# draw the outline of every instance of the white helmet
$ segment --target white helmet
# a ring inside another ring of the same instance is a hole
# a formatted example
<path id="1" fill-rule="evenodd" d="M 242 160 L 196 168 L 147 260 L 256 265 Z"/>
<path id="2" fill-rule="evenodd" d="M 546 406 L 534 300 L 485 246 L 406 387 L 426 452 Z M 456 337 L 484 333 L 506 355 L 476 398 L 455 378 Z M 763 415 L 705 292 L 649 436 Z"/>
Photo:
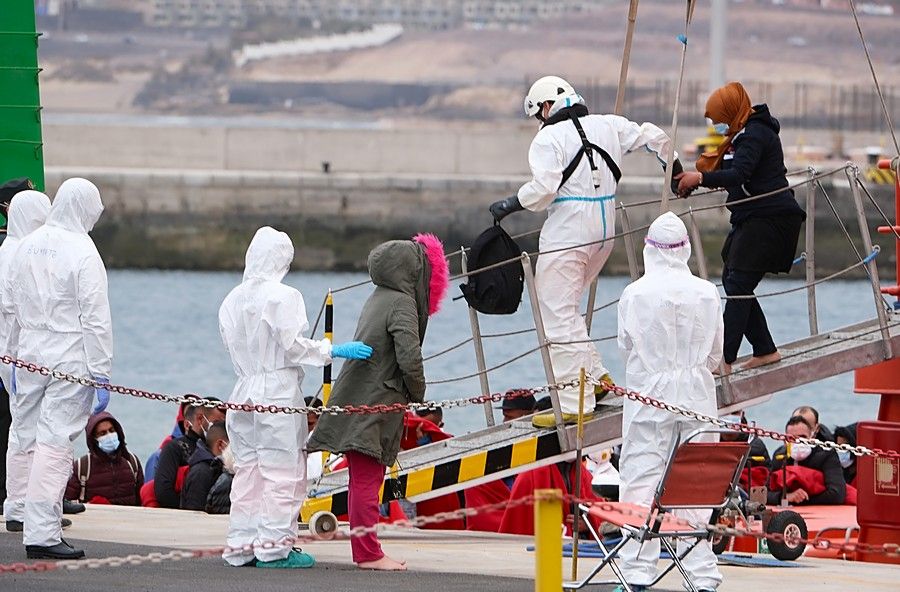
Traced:
<path id="1" fill-rule="evenodd" d="M 562 78 L 555 76 L 545 76 L 536 81 L 531 87 L 524 100 L 524 109 L 527 116 L 532 117 L 539 114 L 543 103 L 549 101 L 553 103 L 562 98 L 569 98 L 572 105 L 579 102 L 583 103 L 583 99 L 577 94 L 572 85 Z M 551 110 L 558 110 L 551 107 Z"/>

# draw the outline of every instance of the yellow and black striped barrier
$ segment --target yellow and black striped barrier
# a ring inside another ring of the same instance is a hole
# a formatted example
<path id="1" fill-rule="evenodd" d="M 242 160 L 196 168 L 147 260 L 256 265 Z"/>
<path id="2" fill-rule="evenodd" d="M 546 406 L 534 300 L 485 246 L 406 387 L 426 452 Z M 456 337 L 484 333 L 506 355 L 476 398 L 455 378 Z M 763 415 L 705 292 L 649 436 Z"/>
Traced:
<path id="1" fill-rule="evenodd" d="M 380 494 L 380 501 L 384 503 L 403 498 L 410 498 L 438 490 L 460 486 L 447 492 L 465 489 L 468 483 L 518 467 L 529 465 L 561 454 L 558 437 L 555 432 L 549 432 L 489 450 L 477 452 L 422 468 L 415 468 L 398 475 L 395 470 L 386 478 Z M 304 503 L 300 516 L 305 520 L 315 512 L 328 511 L 336 515 L 347 514 L 347 487 L 339 487 L 320 497 L 310 497 Z"/>
<path id="2" fill-rule="evenodd" d="M 330 289 L 325 300 L 324 337 L 333 343 L 333 298 Z M 329 399 L 332 386 L 332 364 L 327 364 L 323 370 L 323 385 L 322 390 L 323 404 L 327 406 Z"/>
<path id="3" fill-rule="evenodd" d="M 886 185 L 893 185 L 895 182 L 895 172 L 891 169 L 882 169 L 874 166 L 866 169 L 864 175 L 866 181 L 873 184 Z"/>

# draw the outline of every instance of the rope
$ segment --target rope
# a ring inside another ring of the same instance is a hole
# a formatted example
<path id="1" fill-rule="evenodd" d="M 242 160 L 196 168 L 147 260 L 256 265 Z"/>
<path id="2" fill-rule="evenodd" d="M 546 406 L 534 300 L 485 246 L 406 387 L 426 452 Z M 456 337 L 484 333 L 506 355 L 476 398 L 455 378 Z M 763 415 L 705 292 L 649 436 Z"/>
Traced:
<path id="1" fill-rule="evenodd" d="M 781 361 L 783 362 L 791 358 L 804 356 L 815 351 L 829 347 L 836 344 L 840 344 L 855 340 L 866 336 L 881 332 L 880 326 L 861 333 L 857 333 L 847 337 L 829 340 L 820 344 L 805 349 L 793 351 L 782 356 Z M 757 368 L 744 369 L 740 368 L 731 372 L 728 376 L 733 376 L 752 371 Z M 895 327 L 900 327 L 900 322 L 887 324 L 886 328 L 889 330 Z"/>
<path id="2" fill-rule="evenodd" d="M 475 340 L 471 337 L 470 337 L 458 343 L 438 352 L 429 355 L 423 358 L 423 362 L 432 360 L 451 352 Z"/>
<path id="3" fill-rule="evenodd" d="M 514 336 L 531 333 L 537 330 L 533 327 L 531 328 L 517 330 L 501 333 L 482 334 L 482 338 L 486 339 L 493 338 L 498 338 Z"/>
<path id="4" fill-rule="evenodd" d="M 327 298 L 327 292 L 325 296 L 324 296 L 311 332 L 310 331 L 310 335 L 315 335 L 318 326 L 321 319 L 326 306 Z"/>
<path id="5" fill-rule="evenodd" d="M 850 5 L 855 24 L 865 53 L 866 58 L 881 105 L 895 148 L 897 154 L 900 155 L 900 146 L 886 102 L 870 55 L 867 43 L 860 24 L 854 0 L 850 0 Z"/>
<path id="6" fill-rule="evenodd" d="M 719 297 L 724 300 L 752 300 L 788 294 L 808 289 L 810 287 L 835 279 L 859 267 L 864 266 L 874 259 L 880 251 L 880 246 L 876 245 L 870 254 L 856 263 L 830 275 L 794 288 L 787 289 L 758 295 L 729 295 Z"/>
<path id="7" fill-rule="evenodd" d="M 720 208 L 724 205 L 732 206 L 748 203 L 769 197 L 823 178 L 835 175 L 849 168 L 849 163 L 835 169 L 822 173 L 818 173 L 802 181 L 772 191 L 738 200 L 730 201 L 725 204 L 714 204 L 693 208 L 694 213 Z M 568 247 L 562 247 L 546 251 L 534 251 L 525 253 L 530 257 L 551 254 L 578 249 L 603 243 L 648 230 L 650 225 L 649 223 L 624 232 L 620 232 L 605 238 Z M 451 276 L 448 281 L 456 281 L 520 261 L 521 255 L 494 264 Z M 353 289 L 370 284 L 372 280 L 365 280 L 331 290 L 333 294 Z M 540 234 L 540 229 L 536 229 L 512 236 L 515 239 Z M 662 200 L 652 200 L 644 202 L 629 203 L 629 207 L 658 203 Z M 680 217 L 690 214 L 690 209 L 676 214 Z M 455 251 L 444 257 L 448 259 L 459 251 Z"/>
<path id="8" fill-rule="evenodd" d="M 900 240 L 900 234 L 894 224 L 887 215 L 871 194 L 867 188 L 858 177 L 854 180 L 860 189 L 862 190 L 869 200 L 875 207 L 897 240 Z"/>
<path id="9" fill-rule="evenodd" d="M 522 389 L 511 389 L 506 391 L 448 400 L 417 403 L 406 403 L 366 405 L 324 406 L 317 408 L 298 407 L 227 402 L 204 398 L 197 394 L 174 395 L 152 392 L 129 387 L 98 382 L 92 378 L 80 377 L 12 357 L 4 354 L 0 359 L 0 364 L 8 364 L 20 369 L 91 388 L 104 388 L 111 392 L 151 400 L 232 411 L 266 413 L 333 415 L 391 413 L 410 411 L 435 410 L 441 408 L 451 408 L 490 402 L 496 402 L 577 386 L 578 380 L 563 381 L 545 386 Z M 521 356 L 529 355 L 530 351 Z M 500 365 L 505 365 L 515 360 Z"/>
<path id="10" fill-rule="evenodd" d="M 502 368 L 528 356 L 542 349 L 543 345 L 539 345 L 524 352 L 508 360 L 490 368 L 470 374 L 458 377 L 430 381 L 426 381 L 425 385 L 433 385 L 453 383 L 479 377 Z M 579 381 L 574 381 L 576 386 Z"/>
<path id="11" fill-rule="evenodd" d="M 812 438 L 806 438 L 735 422 L 731 422 L 715 417 L 707 415 L 650 397 L 614 384 L 606 380 L 599 380 L 589 376 L 587 382 L 593 386 L 598 386 L 616 396 L 624 398 L 694 420 L 721 428 L 789 443 L 801 443 L 829 450 L 850 452 L 856 456 L 877 456 L 891 458 L 900 458 L 900 452 L 866 447 L 857 445 L 844 444 Z"/>
<path id="12" fill-rule="evenodd" d="M 208 557 L 221 557 L 223 553 L 237 553 L 250 554 L 259 549 L 291 548 L 295 546 L 322 541 L 317 536 L 302 536 L 286 537 L 277 541 L 266 541 L 235 547 L 229 546 L 189 550 L 175 550 L 163 553 L 159 552 L 100 558 L 90 558 L 77 561 L 43 561 L 32 563 L 17 563 L 0 565 L 0 574 L 16 573 L 16 574 L 66 570 L 93 569 L 101 567 L 115 567 L 139 565 L 145 563 L 161 563 L 165 561 L 178 561 L 184 559 L 196 559 Z M 344 540 L 361 537 L 389 530 L 407 529 L 441 523 L 450 520 L 462 519 L 483 513 L 534 504 L 535 497 L 531 496 L 468 508 L 397 521 L 391 524 L 377 524 L 373 526 L 360 526 L 336 533 L 335 540 Z"/>
<path id="13" fill-rule="evenodd" d="M 156 552 L 143 555 L 135 554 L 102 558 L 92 558 L 79 561 L 20 563 L 0 565 L 0 574 L 45 572 L 63 569 L 70 571 L 103 567 L 114 567 L 209 557 L 219 557 L 225 552 L 250 554 L 258 549 L 289 548 L 299 544 L 311 543 L 321 540 L 314 536 L 308 535 L 244 545 L 240 547 L 224 547 L 189 550 L 175 550 L 164 553 Z M 392 524 L 379 524 L 352 528 L 344 532 L 338 531 L 334 539 L 345 540 L 385 531 L 420 527 L 475 516 L 481 513 L 490 512 L 532 504 L 537 500 L 555 499 L 568 505 L 589 505 L 605 513 L 618 513 L 638 518 L 643 522 L 647 522 L 656 515 L 650 511 L 635 510 L 603 499 L 585 499 L 561 493 L 552 493 L 507 500 L 490 504 L 397 521 Z M 693 522 L 667 513 L 666 520 L 673 523 L 726 536 L 750 536 L 761 539 L 809 545 L 821 550 L 836 549 L 846 552 L 864 552 L 898 557 L 900 545 L 893 543 L 872 544 L 858 543 L 834 543 L 824 538 L 806 539 L 778 533 L 766 533 L 745 528 L 739 528 L 705 522 Z"/>
<path id="14" fill-rule="evenodd" d="M 858 260 L 862 261 L 863 257 L 860 251 L 855 244 L 846 226 L 840 216 L 830 196 L 822 184 L 817 179 L 816 183 L 826 200 L 835 218 L 845 237 L 856 255 Z M 890 311 L 893 309 L 882 294 L 881 299 L 886 309 Z M 868 269 L 865 269 L 866 276 L 872 281 L 872 279 Z M 848 182 L 853 183 L 853 179 L 848 175 Z"/>
<path id="15" fill-rule="evenodd" d="M 662 519 L 649 508 L 637 510 L 601 498 L 587 499 L 559 492 L 550 492 L 520 498 L 397 521 L 391 524 L 380 523 L 372 526 L 360 526 L 336 532 L 334 540 L 346 540 L 380 533 L 414 528 L 472 517 L 484 513 L 531 505 L 537 501 L 556 500 L 566 507 L 587 505 L 605 514 L 614 513 L 631 516 L 648 525 L 653 518 Z M 20 562 L 0 565 L 0 575 L 50 572 L 60 570 L 72 571 L 105 567 L 137 566 L 145 563 L 158 564 L 165 562 L 212 557 L 221 557 L 223 553 L 240 553 L 249 555 L 260 549 L 287 548 L 322 541 L 313 535 L 285 537 L 278 541 L 266 541 L 235 547 L 226 546 L 213 548 L 169 551 L 85 559 L 77 561 L 40 561 L 32 563 Z M 859 553 L 882 554 L 888 557 L 900 557 L 900 545 L 893 543 L 876 544 L 843 542 L 837 543 L 818 537 L 811 539 L 779 533 L 767 533 L 746 528 L 740 528 L 706 522 L 692 521 L 667 513 L 664 520 L 673 524 L 730 537 L 746 536 L 796 545 L 800 544 L 809 545 L 821 550 L 834 550 L 845 553 Z"/>

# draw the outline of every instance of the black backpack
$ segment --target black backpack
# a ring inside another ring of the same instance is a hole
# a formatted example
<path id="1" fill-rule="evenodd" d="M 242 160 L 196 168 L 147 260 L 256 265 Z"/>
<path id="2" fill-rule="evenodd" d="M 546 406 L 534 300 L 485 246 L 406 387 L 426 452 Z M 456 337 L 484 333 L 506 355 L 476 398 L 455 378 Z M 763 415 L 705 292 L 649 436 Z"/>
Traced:
<path id="1" fill-rule="evenodd" d="M 471 307 L 484 314 L 514 314 L 520 305 L 524 284 L 524 274 L 521 262 L 517 259 L 523 251 L 500 225 L 496 224 L 479 235 L 475 241 L 468 256 L 469 273 L 509 259 L 516 259 L 509 263 L 468 277 L 468 282 L 460 286 L 463 296 Z"/>

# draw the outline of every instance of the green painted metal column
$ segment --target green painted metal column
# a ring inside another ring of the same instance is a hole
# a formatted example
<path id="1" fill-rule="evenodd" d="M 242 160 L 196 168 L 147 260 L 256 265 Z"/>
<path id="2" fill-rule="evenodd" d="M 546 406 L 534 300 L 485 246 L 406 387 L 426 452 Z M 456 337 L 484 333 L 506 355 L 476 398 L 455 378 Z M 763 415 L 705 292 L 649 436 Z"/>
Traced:
<path id="1" fill-rule="evenodd" d="M 38 47 L 38 36 L 36 32 L 34 0 L 2 0 L 0 11 L 0 183 L 12 178 L 29 177 L 38 189 L 44 190 L 44 177 L 39 86 Z"/>

